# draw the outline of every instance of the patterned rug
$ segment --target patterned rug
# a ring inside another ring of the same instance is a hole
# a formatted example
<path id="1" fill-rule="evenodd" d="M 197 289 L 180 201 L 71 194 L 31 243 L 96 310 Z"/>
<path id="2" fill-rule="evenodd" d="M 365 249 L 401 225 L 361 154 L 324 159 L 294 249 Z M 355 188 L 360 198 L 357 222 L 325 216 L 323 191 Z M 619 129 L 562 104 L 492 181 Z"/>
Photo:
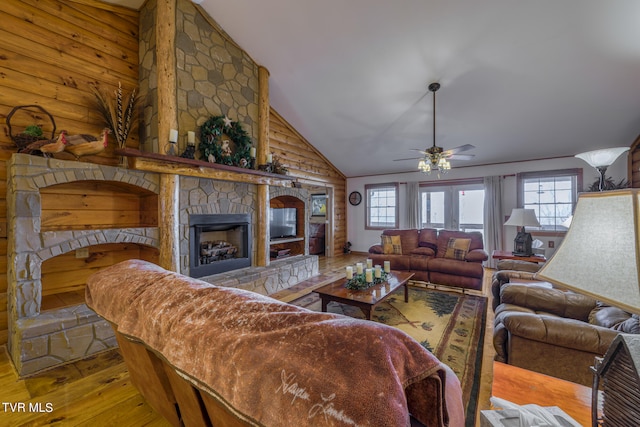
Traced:
<path id="1" fill-rule="evenodd" d="M 474 426 L 479 387 L 487 304 L 484 297 L 409 286 L 409 302 L 405 303 L 402 287 L 373 310 L 373 320 L 401 329 L 420 343 L 454 371 L 460 380 L 463 393 L 463 400 L 466 404 L 466 426 Z M 328 306 L 328 312 L 343 314 L 355 318 L 364 318 L 362 311 L 355 307 L 332 302 Z M 304 307 L 316 311 L 321 311 L 321 302 L 317 294 L 311 293 L 292 302 L 292 304 Z"/>

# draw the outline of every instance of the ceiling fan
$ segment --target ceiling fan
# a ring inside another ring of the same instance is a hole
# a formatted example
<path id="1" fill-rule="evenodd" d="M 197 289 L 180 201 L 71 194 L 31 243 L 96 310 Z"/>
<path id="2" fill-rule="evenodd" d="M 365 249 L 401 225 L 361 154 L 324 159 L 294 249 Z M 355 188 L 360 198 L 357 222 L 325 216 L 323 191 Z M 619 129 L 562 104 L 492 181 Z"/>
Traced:
<path id="1" fill-rule="evenodd" d="M 411 150 L 423 153 L 423 157 L 400 159 L 394 161 L 414 160 L 419 159 L 418 167 L 420 171 L 429 174 L 432 170 L 436 170 L 440 173 L 445 173 L 452 168 L 448 159 L 463 160 L 471 160 L 475 155 L 467 154 L 458 154 L 475 148 L 475 146 L 468 144 L 445 150 L 442 147 L 436 146 L 436 120 L 436 92 L 440 87 L 439 83 L 433 82 L 428 87 L 429 91 L 433 92 L 433 145 L 425 150 L 415 149 Z"/>

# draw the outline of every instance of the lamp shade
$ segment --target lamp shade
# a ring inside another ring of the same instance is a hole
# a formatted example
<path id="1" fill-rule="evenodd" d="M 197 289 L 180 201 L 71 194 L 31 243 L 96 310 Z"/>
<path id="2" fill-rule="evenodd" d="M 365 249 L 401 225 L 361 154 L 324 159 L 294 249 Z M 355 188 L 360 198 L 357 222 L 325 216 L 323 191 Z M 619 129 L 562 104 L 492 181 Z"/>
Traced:
<path id="1" fill-rule="evenodd" d="M 607 167 L 614 163 L 615 160 L 623 153 L 629 150 L 629 147 L 617 147 L 613 148 L 601 149 L 578 154 L 574 156 L 583 160 L 593 167 Z"/>
<path id="2" fill-rule="evenodd" d="M 553 255 L 536 275 L 536 278 L 551 282 L 561 287 L 581 293 L 631 312 L 640 314 L 640 285 L 639 280 L 640 258 L 640 209 L 639 204 L 640 190 L 634 189 L 580 194 L 570 227 L 563 241 Z"/>
<path id="3" fill-rule="evenodd" d="M 534 226 L 539 227 L 540 225 L 536 216 L 534 209 L 514 208 L 511 213 L 510 218 L 503 224 L 509 226 Z"/>

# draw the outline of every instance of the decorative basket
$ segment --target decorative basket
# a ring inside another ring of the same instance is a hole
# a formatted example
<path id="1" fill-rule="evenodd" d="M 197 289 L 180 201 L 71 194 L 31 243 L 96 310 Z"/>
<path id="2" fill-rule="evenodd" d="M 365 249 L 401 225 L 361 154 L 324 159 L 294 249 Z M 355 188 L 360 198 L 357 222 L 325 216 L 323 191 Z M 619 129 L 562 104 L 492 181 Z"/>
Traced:
<path id="1" fill-rule="evenodd" d="M 38 105 L 26 105 L 22 106 L 15 106 L 7 116 L 6 121 L 9 133 L 9 135 L 20 151 L 33 142 L 43 139 L 53 139 L 55 135 L 56 125 L 53 116 L 42 107 Z M 24 129 L 14 135 L 11 123 L 12 118 L 17 111 L 22 110 L 34 121 L 42 120 L 42 116 L 36 112 L 32 111 L 28 111 L 31 109 L 38 109 L 47 116 L 51 122 L 51 137 L 49 138 L 45 136 L 34 136 L 23 133 Z"/>

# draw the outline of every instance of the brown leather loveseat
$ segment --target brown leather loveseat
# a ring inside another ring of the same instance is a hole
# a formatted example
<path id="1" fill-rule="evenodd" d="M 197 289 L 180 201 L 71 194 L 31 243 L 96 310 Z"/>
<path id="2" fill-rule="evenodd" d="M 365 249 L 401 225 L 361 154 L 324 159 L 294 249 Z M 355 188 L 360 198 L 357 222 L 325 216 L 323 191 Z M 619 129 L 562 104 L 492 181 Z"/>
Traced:
<path id="1" fill-rule="evenodd" d="M 440 285 L 451 286 L 466 289 L 481 290 L 484 270 L 482 262 L 488 260 L 488 255 L 483 246 L 483 240 L 481 232 L 467 232 L 448 230 L 427 229 L 383 230 L 381 244 L 374 245 L 369 248 L 369 258 L 373 259 L 373 264 L 383 265 L 385 260 L 390 261 L 391 269 L 415 272 L 413 279 Z M 393 239 L 396 244 L 384 245 L 382 241 Z"/>
<path id="2" fill-rule="evenodd" d="M 499 289 L 499 303 L 495 309 L 494 336 L 493 340 L 496 353 L 495 360 L 588 386 L 592 386 L 593 376 L 590 370 L 596 356 L 603 356 L 619 332 L 640 333 L 640 320 L 638 316 L 629 314 L 616 307 L 607 306 L 589 297 L 579 294 L 535 284 L 504 283 Z"/>

